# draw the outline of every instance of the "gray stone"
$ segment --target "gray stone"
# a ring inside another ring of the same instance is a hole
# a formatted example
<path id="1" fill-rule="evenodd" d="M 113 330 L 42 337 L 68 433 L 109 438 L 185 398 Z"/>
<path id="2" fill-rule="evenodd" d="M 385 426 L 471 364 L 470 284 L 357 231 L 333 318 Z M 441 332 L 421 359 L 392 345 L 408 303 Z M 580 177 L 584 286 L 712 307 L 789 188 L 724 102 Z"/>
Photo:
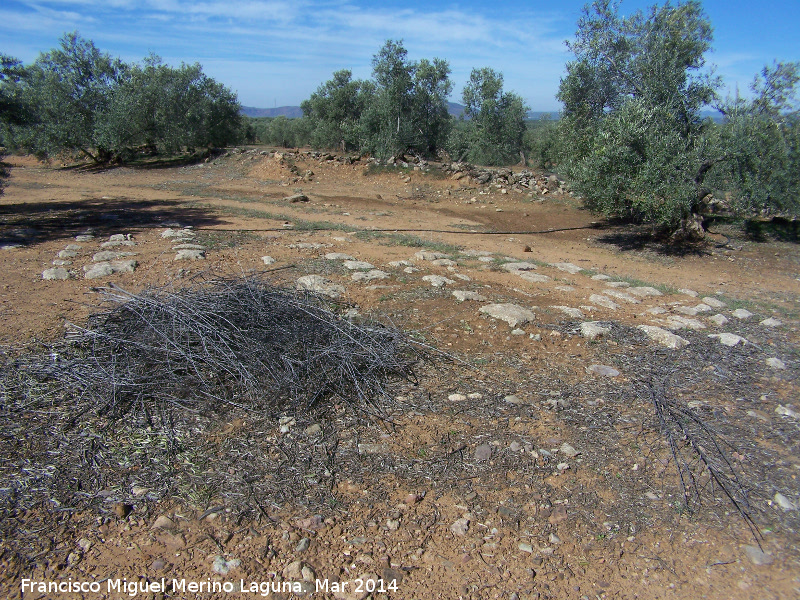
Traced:
<path id="1" fill-rule="evenodd" d="M 585 322 L 581 324 L 581 335 L 585 338 L 592 340 L 607 334 L 611 331 L 611 327 L 606 327 L 601 325 L 596 322 Z"/>
<path id="2" fill-rule="evenodd" d="M 741 320 L 746 320 L 753 316 L 754 314 L 745 309 L 740 308 L 733 311 L 731 314 L 735 317 Z"/>
<path id="3" fill-rule="evenodd" d="M 785 370 L 786 366 L 783 361 L 775 357 L 771 357 L 766 359 L 766 365 L 771 368 L 778 370 Z"/>
<path id="4" fill-rule="evenodd" d="M 310 198 L 304 194 L 298 193 L 285 198 L 285 200 L 293 203 L 302 202 L 308 202 Z"/>
<path id="5" fill-rule="evenodd" d="M 585 314 L 579 309 L 571 307 L 558 305 L 555 305 L 550 307 L 556 309 L 573 318 L 578 319 L 583 319 Z"/>
<path id="6" fill-rule="evenodd" d="M 474 452 L 474 457 L 476 461 L 482 462 L 487 460 L 491 457 L 492 453 L 492 449 L 491 444 L 485 443 L 478 446 L 477 447 Z"/>
<path id="7" fill-rule="evenodd" d="M 55 268 L 50 268 L 43 271 L 42 276 L 43 280 L 63 280 L 70 279 L 71 275 L 66 269 L 59 267 L 53 267 Z"/>
<path id="8" fill-rule="evenodd" d="M 671 329 L 682 329 L 682 328 L 694 330 L 699 330 L 706 329 L 706 327 L 703 323 L 696 319 L 674 315 L 667 318 L 667 327 Z"/>
<path id="9" fill-rule="evenodd" d="M 687 346 L 689 342 L 683 338 L 672 333 L 666 330 L 656 326 L 640 325 L 638 328 L 642 331 L 652 340 L 668 348 L 677 349 Z"/>
<path id="10" fill-rule="evenodd" d="M 136 242 L 129 240 L 121 239 L 123 240 L 117 240 L 104 242 L 100 244 L 100 248 L 111 248 L 123 246 L 124 247 L 131 247 L 136 246 Z"/>
<path id="11" fill-rule="evenodd" d="M 589 298 L 589 302 L 595 305 L 612 310 L 617 310 L 620 306 L 614 302 L 606 296 L 597 294 L 592 294 Z"/>
<path id="12" fill-rule="evenodd" d="M 297 545 L 295 549 L 295 553 L 302 553 L 306 551 L 310 546 L 310 539 L 307 537 L 303 537 Z"/>
<path id="13" fill-rule="evenodd" d="M 171 228 L 167 228 L 161 235 L 162 238 L 191 238 L 195 236 L 195 232 L 187 229 L 176 230 Z"/>
<path id="14" fill-rule="evenodd" d="M 770 555 L 764 552 L 757 546 L 745 545 L 743 549 L 746 556 L 755 566 L 764 566 L 772 564 L 774 558 Z"/>
<path id="15" fill-rule="evenodd" d="M 219 555 L 214 558 L 212 565 L 212 569 L 217 573 L 223 575 L 227 575 L 232 570 L 240 566 L 241 562 L 239 559 L 227 559 L 220 555 Z"/>
<path id="16" fill-rule="evenodd" d="M 619 371 L 609 366 L 596 364 L 593 364 L 586 368 L 587 373 L 601 376 L 612 377 L 616 377 L 620 375 Z"/>
<path id="17" fill-rule="evenodd" d="M 582 453 L 566 442 L 563 442 L 559 449 L 561 453 L 569 458 L 573 458 Z"/>
<path id="18" fill-rule="evenodd" d="M 262 262 L 267 266 L 271 265 L 275 263 L 276 263 L 276 259 L 270 256 L 266 255 L 261 257 Z"/>
<path id="19" fill-rule="evenodd" d="M 790 511 L 797 510 L 797 506 L 788 498 L 779 492 L 774 495 L 774 501 L 782 510 L 786 512 Z"/>
<path id="20" fill-rule="evenodd" d="M 667 313 L 668 311 L 664 308 L 660 306 L 654 306 L 656 307 L 651 307 L 646 310 L 646 313 L 654 315 L 659 315 Z"/>
<path id="21" fill-rule="evenodd" d="M 693 290 L 686 288 L 682 288 L 678 290 L 678 291 L 683 294 L 691 297 L 695 297 L 695 298 L 699 296 L 699 293 Z"/>
<path id="22" fill-rule="evenodd" d="M 463 517 L 457 520 L 452 524 L 450 529 L 453 534 L 457 536 L 462 537 L 466 535 L 469 529 L 470 519 Z"/>
<path id="23" fill-rule="evenodd" d="M 442 276 L 436 275 L 429 275 L 423 276 L 422 280 L 428 282 L 434 287 L 443 287 L 448 284 L 452 284 L 456 282 L 455 281 Z"/>
<path id="24" fill-rule="evenodd" d="M 343 264 L 346 269 L 353 270 L 368 270 L 375 269 L 375 266 L 368 262 L 364 261 L 350 260 L 346 260 Z"/>
<path id="25" fill-rule="evenodd" d="M 711 312 L 712 308 L 708 305 L 701 303 L 696 306 L 692 307 L 682 306 L 676 306 L 673 310 L 682 314 L 693 317 L 703 313 Z"/>
<path id="26" fill-rule="evenodd" d="M 72 264 L 72 261 L 68 260 L 60 259 L 56 259 L 51 262 L 55 266 L 68 266 Z"/>
<path id="27" fill-rule="evenodd" d="M 177 251 L 176 255 L 173 260 L 202 260 L 206 258 L 204 250 L 197 250 L 188 249 Z"/>
<path id="28" fill-rule="evenodd" d="M 68 250 L 76 251 L 79 250 L 83 247 L 82 246 L 78 244 L 69 244 L 63 249 Z"/>
<path id="29" fill-rule="evenodd" d="M 655 288 L 647 286 L 636 286 L 638 287 L 633 287 L 628 290 L 631 294 L 641 297 L 656 297 L 664 295 L 660 291 Z"/>
<path id="30" fill-rule="evenodd" d="M 552 280 L 549 276 L 537 273 L 527 272 L 521 272 L 517 271 L 519 272 L 515 272 L 519 277 L 527 281 L 534 283 L 546 283 Z"/>
<path id="31" fill-rule="evenodd" d="M 709 334 L 709 338 L 719 339 L 720 343 L 726 346 L 732 347 L 742 343 L 743 345 L 749 342 L 744 338 L 735 334 L 730 333 L 726 333 L 716 334 Z"/>
<path id="32" fill-rule="evenodd" d="M 75 240 L 79 242 L 89 242 L 94 240 L 95 236 L 94 235 L 86 234 L 83 234 L 75 236 Z"/>
<path id="33" fill-rule="evenodd" d="M 551 263 L 551 267 L 552 266 L 560 270 L 571 274 L 575 274 L 579 273 L 583 271 L 583 269 L 571 263 L 565 262 L 560 263 Z"/>
<path id="34" fill-rule="evenodd" d="M 510 262 L 502 265 L 503 269 L 509 272 L 514 272 L 512 273 L 521 272 L 535 270 L 539 267 L 533 263 L 527 262 Z"/>
<path id="35" fill-rule="evenodd" d="M 102 251 L 94 254 L 92 258 L 93 262 L 104 262 L 121 259 L 126 257 L 135 256 L 135 253 L 131 252 L 113 251 Z"/>
<path id="36" fill-rule="evenodd" d="M 297 279 L 296 286 L 298 290 L 303 290 L 321 294 L 333 298 L 338 298 L 346 292 L 343 286 L 335 284 L 320 275 L 306 275 Z"/>
<path id="37" fill-rule="evenodd" d="M 72 250 L 63 250 L 59 251 L 57 256 L 60 258 L 64 259 L 68 259 L 76 257 L 78 253 L 76 251 Z"/>
<path id="38" fill-rule="evenodd" d="M 453 267 L 457 266 L 457 262 L 453 260 L 446 258 L 441 258 L 443 259 L 438 259 L 431 261 L 433 265 L 438 266 L 449 267 Z"/>
<path id="39" fill-rule="evenodd" d="M 373 269 L 366 272 L 362 271 L 351 274 L 351 279 L 354 281 L 370 281 L 389 278 L 390 274 L 378 269 Z"/>
<path id="40" fill-rule="evenodd" d="M 597 274 L 591 277 L 591 279 L 598 281 L 607 281 L 611 279 L 611 277 L 607 275 L 603 274 Z"/>
<path id="41" fill-rule="evenodd" d="M 703 303 L 712 308 L 717 310 L 721 309 L 726 308 L 726 304 L 716 298 L 710 296 L 706 296 L 701 299 Z"/>
<path id="42" fill-rule="evenodd" d="M 509 324 L 510 328 L 516 328 L 534 320 L 536 315 L 530 310 L 518 305 L 507 303 L 498 303 L 494 304 L 489 304 L 484 306 L 479 309 L 480 313 L 485 314 L 495 319 L 501 320 Z"/>
<path id="43" fill-rule="evenodd" d="M 473 291 L 459 290 L 454 290 L 452 293 L 458 302 L 471 301 L 485 301 L 488 299 L 477 292 Z"/>
<path id="44" fill-rule="evenodd" d="M 631 285 L 627 282 L 621 281 L 606 281 L 605 284 L 607 287 L 614 288 L 629 288 L 630 286 Z"/>
<path id="45" fill-rule="evenodd" d="M 327 244 L 308 242 L 298 242 L 296 243 L 290 244 L 287 246 L 291 249 L 308 250 L 315 250 L 323 248 L 331 245 Z"/>
<path id="46" fill-rule="evenodd" d="M 179 244 L 172 247 L 172 250 L 204 250 L 205 248 L 204 246 L 199 244 L 183 243 L 184 244 Z"/>
<path id="47" fill-rule="evenodd" d="M 109 262 L 101 262 L 93 265 L 84 267 L 85 272 L 83 276 L 87 279 L 93 279 L 112 275 L 114 273 L 114 269 Z"/>
<path id="48" fill-rule="evenodd" d="M 524 542 L 520 542 L 518 545 L 518 549 L 522 551 L 527 553 L 532 554 L 534 550 L 532 545 L 529 543 Z"/>
<path id="49" fill-rule="evenodd" d="M 328 260 L 335 260 L 352 261 L 357 260 L 352 256 L 345 253 L 337 252 L 332 253 L 324 254 L 324 258 Z"/>
<path id="50" fill-rule="evenodd" d="M 800 418 L 800 414 L 792 408 L 784 405 L 780 405 L 775 409 L 775 413 L 783 416 L 787 416 L 795 419 Z"/>
<path id="51" fill-rule="evenodd" d="M 439 259 L 446 258 L 450 258 L 450 256 L 444 253 L 432 251 L 418 251 L 413 255 L 412 259 L 428 261 L 433 261 Z"/>
<path id="52" fill-rule="evenodd" d="M 628 293 L 627 293 L 617 289 L 611 289 L 603 292 L 604 295 L 630 303 L 637 304 L 642 301 Z"/>
<path id="53" fill-rule="evenodd" d="M 392 261 L 388 263 L 387 262 L 387 266 L 394 268 L 407 267 L 409 267 L 413 264 L 408 261 L 402 260 L 398 261 Z"/>
<path id="54" fill-rule="evenodd" d="M 783 325 L 783 323 L 779 320 L 771 317 L 761 321 L 760 323 L 762 326 L 771 327 L 779 327 Z"/>
<path id="55" fill-rule="evenodd" d="M 720 314 L 717 314 L 710 317 L 709 316 L 709 320 L 719 326 L 722 326 L 728 323 L 729 321 L 724 315 Z"/>

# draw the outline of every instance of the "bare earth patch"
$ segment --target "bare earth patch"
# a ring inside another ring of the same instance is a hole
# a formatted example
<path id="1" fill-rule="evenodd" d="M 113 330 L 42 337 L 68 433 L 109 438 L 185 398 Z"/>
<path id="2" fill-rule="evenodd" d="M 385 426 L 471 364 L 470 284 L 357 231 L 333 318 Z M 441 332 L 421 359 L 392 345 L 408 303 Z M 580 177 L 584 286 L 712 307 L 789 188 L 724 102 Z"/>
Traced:
<path id="1" fill-rule="evenodd" d="M 673 254 L 651 244 L 632 244 L 631 230 L 604 223 L 567 193 L 536 194 L 411 170 L 367 172 L 367 163 L 262 148 L 228 153 L 206 163 L 178 168 L 88 171 L 47 167 L 28 157 L 11 157 L 11 179 L 0 201 L 0 333 L 6 376 L 0 392 L 3 462 L 0 468 L 0 590 L 10 598 L 129 597 L 115 582 L 135 582 L 143 598 L 228 598 L 213 585 L 231 585 L 245 597 L 382 598 L 414 599 L 441 598 L 793 598 L 800 588 L 800 492 L 798 315 L 800 252 L 794 243 L 753 241 L 730 231 L 691 253 Z M 292 290 L 309 274 L 330 308 L 356 323 L 365 316 L 403 330 L 417 343 L 446 352 L 446 359 L 417 365 L 418 384 L 393 382 L 378 411 L 356 410 L 341 397 L 310 407 L 252 408 L 233 401 L 212 410 L 178 412 L 167 428 L 162 414 L 63 420 L 57 393 L 32 408 L 13 401 L 33 356 L 44 356 L 103 307 L 101 288 L 139 293 L 154 288 L 177 290 L 209 280 L 247 276 Z M 22 580 L 97 582 L 103 593 L 56 594 L 21 588 Z M 513 306 L 518 319 L 495 317 L 486 305 Z M 202 593 L 180 588 L 182 581 L 207 584 Z M 44 271 L 62 269 L 65 278 L 44 279 Z M 357 594 L 357 579 L 374 581 Z"/>

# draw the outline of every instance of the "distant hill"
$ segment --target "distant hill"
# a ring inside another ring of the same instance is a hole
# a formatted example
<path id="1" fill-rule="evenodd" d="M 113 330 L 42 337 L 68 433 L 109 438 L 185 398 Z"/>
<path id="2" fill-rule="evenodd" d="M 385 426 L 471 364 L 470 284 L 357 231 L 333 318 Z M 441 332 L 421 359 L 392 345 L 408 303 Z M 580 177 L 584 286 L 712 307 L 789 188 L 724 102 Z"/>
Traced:
<path id="1" fill-rule="evenodd" d="M 273 117 L 284 116 L 288 118 L 297 118 L 302 117 L 302 111 L 299 106 L 284 106 L 270 109 L 242 106 L 240 111 L 243 115 L 254 118 L 263 117 Z"/>

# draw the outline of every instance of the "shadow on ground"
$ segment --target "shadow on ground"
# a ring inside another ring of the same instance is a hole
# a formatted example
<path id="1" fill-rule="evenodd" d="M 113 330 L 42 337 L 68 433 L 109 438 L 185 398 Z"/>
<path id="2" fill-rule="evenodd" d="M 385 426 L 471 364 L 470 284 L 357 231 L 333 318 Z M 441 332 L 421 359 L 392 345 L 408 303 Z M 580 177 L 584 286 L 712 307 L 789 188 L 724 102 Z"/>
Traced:
<path id="1" fill-rule="evenodd" d="M 11 244 L 30 245 L 47 241 L 72 237 L 91 229 L 98 237 L 122 232 L 122 228 L 141 227 L 161 227 L 168 223 L 178 223 L 182 226 L 189 225 L 196 227 L 216 225 L 224 221 L 204 209 L 187 207 L 179 201 L 162 199 L 150 200 L 134 200 L 126 198 L 109 199 L 91 198 L 78 201 L 6 204 L 0 206 L 0 244 Z"/>

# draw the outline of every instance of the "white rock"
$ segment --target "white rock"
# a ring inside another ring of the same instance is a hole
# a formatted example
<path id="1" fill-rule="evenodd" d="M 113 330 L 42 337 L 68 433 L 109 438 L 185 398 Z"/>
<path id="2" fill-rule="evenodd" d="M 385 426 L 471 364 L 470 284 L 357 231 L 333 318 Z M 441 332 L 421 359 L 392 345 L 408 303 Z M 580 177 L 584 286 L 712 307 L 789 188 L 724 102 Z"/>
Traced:
<path id="1" fill-rule="evenodd" d="M 306 275 L 297 279 L 296 286 L 298 290 L 314 292 L 333 298 L 338 298 L 346 293 L 343 286 L 332 283 L 331 281 L 319 275 Z"/>
<path id="2" fill-rule="evenodd" d="M 386 279 L 390 277 L 390 274 L 378 269 L 373 269 L 367 272 L 362 271 L 351 274 L 351 279 L 354 281 L 369 281 L 381 279 Z"/>
<path id="3" fill-rule="evenodd" d="M 470 523 L 469 519 L 462 517 L 457 520 L 452 524 L 450 529 L 454 535 L 461 537 L 465 536 L 469 529 L 469 525 Z"/>
<path id="4" fill-rule="evenodd" d="M 655 288 L 647 286 L 639 286 L 627 289 L 632 294 L 641 297 L 656 297 L 664 295 L 660 291 Z"/>
<path id="5" fill-rule="evenodd" d="M 403 260 L 399 260 L 401 261 L 392 261 L 388 263 L 387 264 L 388 267 L 397 268 L 403 267 L 407 267 L 411 266 L 412 263 L 408 262 L 410 261 Z"/>
<path id="6" fill-rule="evenodd" d="M 521 271 L 519 272 L 515 272 L 519 277 L 527 281 L 534 283 L 545 283 L 551 281 L 551 279 L 549 276 L 537 273 L 527 272 Z"/>
<path id="7" fill-rule="evenodd" d="M 573 318 L 578 319 L 583 319 L 585 314 L 579 309 L 567 306 L 555 305 L 550 307 L 556 309 Z"/>
<path id="8" fill-rule="evenodd" d="M 560 452 L 569 458 L 573 458 L 582 453 L 578 451 L 568 443 L 564 441 L 559 449 Z"/>
<path id="9" fill-rule="evenodd" d="M 722 326 L 728 323 L 729 321 L 724 315 L 720 314 L 716 314 L 708 319 L 719 326 Z"/>
<path id="10" fill-rule="evenodd" d="M 592 294 L 589 298 L 589 302 L 595 305 L 612 310 L 617 310 L 620 306 L 614 302 L 606 296 L 597 294 Z"/>
<path id="11" fill-rule="evenodd" d="M 458 393 L 454 393 L 449 395 L 448 398 L 449 401 L 458 402 L 467 400 L 467 397 L 463 394 Z"/>
<path id="12" fill-rule="evenodd" d="M 456 282 L 455 281 L 442 276 L 436 275 L 427 275 L 422 278 L 425 282 L 429 282 L 433 287 L 443 287 L 448 284 L 452 284 Z"/>
<path id="13" fill-rule="evenodd" d="M 766 365 L 771 368 L 778 370 L 782 370 L 786 369 L 785 363 L 781 360 L 775 357 L 771 357 L 766 359 Z"/>
<path id="14" fill-rule="evenodd" d="M 346 269 L 353 270 L 370 270 L 375 269 L 375 266 L 368 262 L 364 261 L 350 260 L 346 260 L 343 264 Z"/>
<path id="15" fill-rule="evenodd" d="M 789 511 L 796 510 L 797 506 L 788 498 L 781 493 L 777 492 L 774 497 L 774 500 L 783 511 Z"/>
<path id="16" fill-rule="evenodd" d="M 603 292 L 604 295 L 609 296 L 613 298 L 625 301 L 630 303 L 637 304 L 641 302 L 639 299 L 627 293 L 617 289 L 611 289 Z"/>
<path id="17" fill-rule="evenodd" d="M 800 414 L 792 408 L 784 405 L 780 405 L 775 409 L 775 413 L 780 415 L 787 416 L 793 418 L 800 418 Z"/>
<path id="18" fill-rule="evenodd" d="M 703 303 L 714 309 L 719 309 L 726 308 L 727 305 L 723 302 L 715 298 L 710 296 L 706 296 L 701 299 Z"/>
<path id="19" fill-rule="evenodd" d="M 611 331 L 611 327 L 606 327 L 601 325 L 596 322 L 585 322 L 581 324 L 581 335 L 585 338 L 592 340 L 607 334 Z"/>
<path id="20" fill-rule="evenodd" d="M 451 258 L 447 254 L 439 252 L 431 251 L 418 251 L 413 255 L 412 260 L 416 259 L 417 260 L 432 261 L 445 258 Z"/>
<path id="21" fill-rule="evenodd" d="M 699 296 L 698 292 L 695 291 L 687 288 L 682 288 L 678 290 L 678 291 L 683 294 L 692 297 L 697 297 Z"/>
<path id="22" fill-rule="evenodd" d="M 457 266 L 457 262 L 446 258 L 441 259 L 436 259 L 432 261 L 431 260 L 432 264 L 436 266 L 453 267 Z"/>
<path id="23" fill-rule="evenodd" d="M 59 267 L 49 268 L 43 271 L 42 276 L 43 280 L 65 280 L 71 277 L 70 273 L 66 269 Z"/>
<path id="24" fill-rule="evenodd" d="M 606 280 L 605 285 L 610 288 L 627 288 L 631 286 L 628 282 L 620 281 L 607 281 Z"/>
<path id="25" fill-rule="evenodd" d="M 483 296 L 477 292 L 473 291 L 459 290 L 454 290 L 452 293 L 458 302 L 469 301 L 486 301 L 487 298 Z"/>
<path id="26" fill-rule="evenodd" d="M 658 306 L 654 306 L 656 307 L 651 307 L 646 310 L 647 314 L 657 315 L 664 314 L 668 312 L 665 308 Z"/>
<path id="27" fill-rule="evenodd" d="M 206 258 L 204 250 L 184 249 L 186 250 L 178 250 L 173 260 L 203 260 Z"/>
<path id="28" fill-rule="evenodd" d="M 593 280 L 602 281 L 607 281 L 611 279 L 611 277 L 607 275 L 603 274 L 597 274 L 591 277 Z"/>
<path id="29" fill-rule="evenodd" d="M 746 320 L 753 316 L 754 314 L 745 309 L 740 308 L 733 311 L 731 314 L 735 317 L 741 320 Z"/>
<path id="30" fill-rule="evenodd" d="M 771 327 L 779 327 L 783 325 L 783 323 L 779 320 L 771 317 L 761 321 L 760 323 L 762 326 Z"/>
<path id="31" fill-rule="evenodd" d="M 332 253 L 324 254 L 324 258 L 328 260 L 334 260 L 353 261 L 357 259 L 345 253 L 336 252 Z"/>
<path id="32" fill-rule="evenodd" d="M 527 262 L 510 262 L 508 263 L 503 263 L 502 268 L 507 271 L 514 273 L 535 270 L 539 267 L 533 263 Z"/>
<path id="33" fill-rule="evenodd" d="M 583 271 L 583 269 L 571 263 L 565 262 L 560 263 L 551 263 L 551 267 L 552 266 L 562 271 L 567 272 L 571 274 L 575 274 L 579 273 Z"/>
<path id="34" fill-rule="evenodd" d="M 267 255 L 268 256 L 262 256 L 261 259 L 264 264 L 268 266 L 274 264 L 276 261 L 276 259 L 272 257 Z"/>
<path id="35" fill-rule="evenodd" d="M 113 251 L 100 251 L 102 252 L 95 253 L 92 258 L 93 262 L 104 262 L 114 260 L 137 255 L 133 252 Z"/>
<path id="36" fill-rule="evenodd" d="M 746 344 L 749 342 L 744 338 L 735 334 L 730 333 L 726 333 L 716 334 L 709 334 L 708 338 L 714 338 L 719 340 L 723 345 L 731 347 L 738 345 L 739 343 Z"/>
<path id="37" fill-rule="evenodd" d="M 596 364 L 593 364 L 586 368 L 586 373 L 591 374 L 608 377 L 616 377 L 620 375 L 619 371 L 609 366 Z"/>
<path id="38" fill-rule="evenodd" d="M 497 303 L 485 305 L 478 311 L 491 317 L 508 323 L 511 328 L 516 328 L 534 320 L 536 316 L 532 311 L 521 306 L 509 303 Z"/>
<path id="39" fill-rule="evenodd" d="M 679 329 L 684 328 L 694 330 L 699 330 L 706 329 L 706 326 L 698 320 L 674 315 L 667 318 L 667 327 L 671 329 Z"/>
<path id="40" fill-rule="evenodd" d="M 688 345 L 688 341 L 666 330 L 656 326 L 640 325 L 638 328 L 644 332 L 650 339 L 668 348 L 675 349 L 679 349 Z"/>

